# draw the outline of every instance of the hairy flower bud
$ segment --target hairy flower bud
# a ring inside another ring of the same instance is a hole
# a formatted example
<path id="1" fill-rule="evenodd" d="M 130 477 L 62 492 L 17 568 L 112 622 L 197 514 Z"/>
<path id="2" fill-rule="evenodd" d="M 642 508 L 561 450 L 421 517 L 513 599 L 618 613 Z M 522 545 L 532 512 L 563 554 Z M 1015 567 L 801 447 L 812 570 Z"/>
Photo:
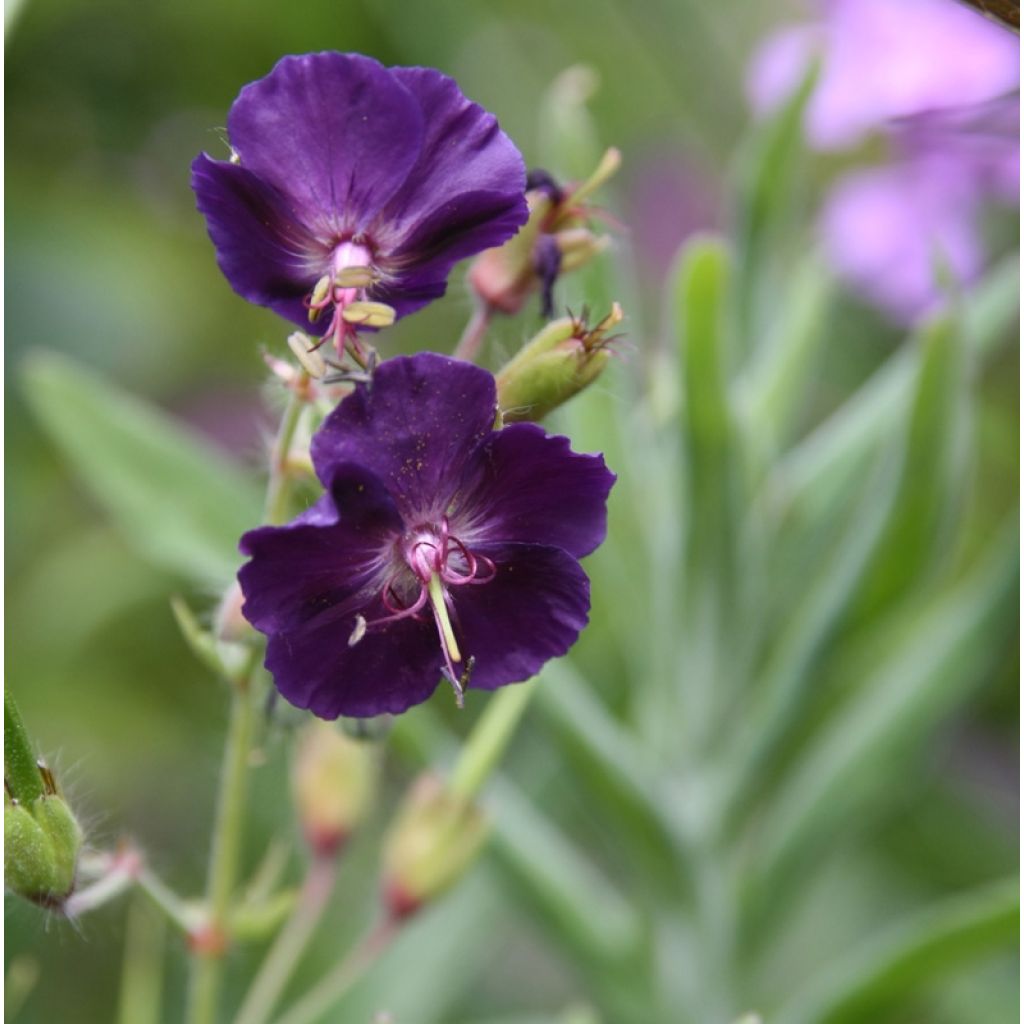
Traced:
<path id="1" fill-rule="evenodd" d="M 407 917 L 441 894 L 462 877 L 475 859 L 487 838 L 489 826 L 481 810 L 466 798 L 450 792 L 438 777 L 424 773 L 413 783 L 384 843 L 383 897 L 389 913 L 396 919 Z"/>
<path id="2" fill-rule="evenodd" d="M 374 744 L 350 738 L 331 723 L 316 721 L 305 727 L 299 735 L 292 773 L 292 788 L 299 819 L 307 841 L 315 854 L 330 855 L 337 851 L 364 817 L 376 788 L 377 764 Z"/>
<path id="3" fill-rule="evenodd" d="M 624 319 L 621 307 L 616 303 L 609 314 L 593 328 L 589 328 L 583 318 L 566 317 L 549 323 L 496 375 L 499 405 L 505 422 L 537 421 L 591 384 L 603 371 L 611 355 L 609 344 L 613 339 L 608 333 Z"/>
<path id="4" fill-rule="evenodd" d="M 68 806 L 61 796 L 55 793 L 44 795 L 27 806 L 10 799 L 5 800 L 4 870 L 6 887 L 21 896 L 43 906 L 60 907 L 73 891 L 78 857 L 82 842 L 82 831 Z"/>

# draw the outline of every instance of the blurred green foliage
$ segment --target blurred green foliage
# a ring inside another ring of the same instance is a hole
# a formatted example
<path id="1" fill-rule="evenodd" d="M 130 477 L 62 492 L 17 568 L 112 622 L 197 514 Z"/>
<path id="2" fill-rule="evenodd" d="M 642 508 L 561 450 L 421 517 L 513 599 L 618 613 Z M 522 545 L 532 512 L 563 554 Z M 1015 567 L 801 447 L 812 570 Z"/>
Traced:
<path id="1" fill-rule="evenodd" d="M 216 130 L 237 90 L 285 53 L 327 48 L 362 50 L 388 63 L 430 64 L 456 76 L 465 92 L 497 113 L 528 159 L 564 176 L 584 174 L 605 144 L 619 145 L 627 161 L 606 205 L 630 224 L 611 259 L 566 281 L 559 298 L 574 309 L 622 300 L 630 320 L 621 360 L 553 423 L 618 471 L 608 543 L 592 558 L 593 622 L 571 659 L 547 670 L 504 775 L 487 794 L 497 831 L 489 856 L 465 883 L 417 921 L 346 1003 L 340 1020 L 364 1021 L 385 1005 L 399 1024 L 728 1020 L 749 1008 L 784 1022 L 1007 1020 L 1017 1002 L 1012 948 L 1016 893 L 992 883 L 1014 871 L 1015 623 L 1017 450 L 1016 261 L 1003 262 L 958 306 L 908 340 L 834 287 L 808 239 L 807 217 L 826 172 L 805 158 L 784 117 L 750 136 L 741 90 L 744 55 L 783 5 L 674 0 L 534 0 L 135 5 L 124 0 L 28 0 L 7 16 L 8 676 L 33 737 L 51 755 L 96 847 L 130 833 L 177 890 L 200 892 L 225 710 L 224 692 L 186 650 L 168 609 L 173 591 L 210 604 L 233 557 L 233 533 L 253 521 L 253 483 L 271 420 L 258 408 L 262 345 L 283 354 L 284 325 L 235 297 L 220 276 L 188 187 L 188 164 L 198 150 L 224 151 Z M 12 900 L 8 912 L 9 995 L 24 1022 L 115 1020 L 128 904 L 113 905 L 71 930 Z M 326 931 L 301 966 L 294 993 L 324 972 L 372 914 L 379 836 L 413 763 L 447 758 L 480 709 L 456 716 L 443 692 L 395 729 L 388 796 L 348 853 Z M 288 734 L 272 731 L 254 775 L 246 867 L 291 823 L 285 778 Z M 452 348 L 471 305 L 456 276 L 448 298 L 394 330 L 394 348 Z M 674 268 L 650 260 L 665 231 L 731 224 L 736 241 L 697 240 Z M 669 166 L 678 190 L 711 197 L 695 218 L 674 206 L 670 190 L 652 227 L 647 172 Z M 179 939 L 167 936 L 164 1020 L 180 1018 L 185 959 Z M 495 366 L 539 325 L 536 311 L 500 325 L 490 353 Z M 234 1004 L 260 950 L 241 948 L 229 963 Z M 557 76 L 584 63 L 600 81 L 584 112 L 587 81 Z M 136 912 L 127 935 L 163 942 Z M 168 415 L 146 411 L 120 391 L 145 395 Z"/>

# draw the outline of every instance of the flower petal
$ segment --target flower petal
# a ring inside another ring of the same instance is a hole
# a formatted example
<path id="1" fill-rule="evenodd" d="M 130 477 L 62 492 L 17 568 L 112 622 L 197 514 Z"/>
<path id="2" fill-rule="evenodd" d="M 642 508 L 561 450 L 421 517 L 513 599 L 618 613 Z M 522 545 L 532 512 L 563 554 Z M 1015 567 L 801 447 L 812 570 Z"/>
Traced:
<path id="1" fill-rule="evenodd" d="M 851 173 L 838 180 L 822 210 L 819 227 L 829 259 L 838 272 L 872 302 L 888 312 L 898 322 L 910 322 L 938 306 L 944 298 L 937 282 L 936 267 L 941 267 L 961 285 L 976 277 L 984 264 L 981 246 L 974 222 L 977 211 L 970 184 L 955 172 L 955 165 L 940 167 L 924 162 L 913 162 Z"/>
<path id="2" fill-rule="evenodd" d="M 244 87 L 231 109 L 227 127 L 231 141 L 244 166 L 288 195 L 302 212 L 304 221 L 338 241 L 344 235 L 362 232 L 402 184 L 420 155 L 425 127 L 420 105 L 398 78 L 376 61 L 360 55 L 326 52 L 282 58 L 267 76 Z"/>
<path id="3" fill-rule="evenodd" d="M 406 180 L 380 214 L 374 236 L 380 235 L 389 254 L 383 266 L 392 274 L 392 283 L 377 290 L 382 301 L 393 304 L 402 316 L 444 293 L 448 273 L 456 261 L 505 242 L 527 221 L 528 211 L 525 198 L 526 174 L 522 157 L 512 141 L 502 132 L 495 117 L 465 97 L 454 80 L 432 69 L 395 67 L 390 72 L 418 99 L 427 126 L 419 159 Z"/>
<path id="4" fill-rule="evenodd" d="M 246 600 L 242 612 L 255 628 L 269 635 L 352 617 L 380 593 L 392 568 L 390 549 L 403 524 L 382 483 L 359 468 L 341 467 L 336 475 L 330 500 L 322 499 L 303 516 L 284 526 L 264 526 L 245 533 L 239 547 L 250 559 L 237 574 Z"/>
<path id="5" fill-rule="evenodd" d="M 530 423 L 518 423 L 507 426 L 486 440 L 469 471 L 472 475 L 464 485 L 452 515 L 453 531 L 470 547 L 499 540 L 557 546 L 579 559 L 593 551 L 604 539 L 607 527 L 606 500 L 616 477 L 606 467 L 603 456 L 572 452 L 568 437 L 547 435 L 541 427 Z"/>
<path id="6" fill-rule="evenodd" d="M 411 618 L 392 623 L 378 632 L 369 630 L 356 645 L 350 647 L 351 622 L 334 620 L 301 630 L 271 636 L 265 664 L 282 695 L 295 706 L 309 709 L 321 718 L 333 719 L 339 716 L 367 717 L 385 713 L 397 714 L 430 697 L 441 678 L 442 656 L 434 623 Z M 373 609 L 366 609 L 366 618 L 373 618 Z"/>
<path id="7" fill-rule="evenodd" d="M 192 164 L 192 183 L 200 212 L 205 216 L 209 235 L 216 249 L 218 265 L 236 292 L 249 301 L 270 307 L 286 318 L 302 326 L 309 326 L 303 297 L 329 264 L 329 250 L 301 223 L 285 195 L 263 182 L 248 169 L 226 162 L 214 161 L 202 153 Z"/>
<path id="8" fill-rule="evenodd" d="M 475 547 L 474 554 L 491 558 L 498 573 L 489 583 L 453 588 L 455 631 L 463 656 L 476 659 L 469 686 L 486 690 L 534 676 L 549 659 L 566 654 L 588 621 L 589 603 L 589 579 L 577 561 L 562 549 L 532 544 L 504 544 Z"/>
<path id="9" fill-rule="evenodd" d="M 526 220 L 526 205 L 522 197 L 511 201 L 506 193 L 479 191 L 451 197 L 444 206 L 426 218 L 382 263 L 389 276 L 386 281 L 374 289 L 374 297 L 393 306 L 401 317 L 445 294 L 448 274 L 458 260 L 499 245 L 516 233 Z"/>
<path id="10" fill-rule="evenodd" d="M 370 386 L 360 386 L 341 402 L 314 437 L 311 450 L 316 472 L 325 486 L 330 487 L 339 466 L 350 462 L 362 464 L 384 482 L 408 526 L 444 513 L 467 463 L 492 428 L 496 405 L 496 388 L 491 374 L 471 364 L 432 353 L 420 353 L 414 356 L 388 359 L 376 369 Z"/>
<path id="11" fill-rule="evenodd" d="M 426 128 L 419 157 L 402 188 L 395 194 L 380 215 L 395 240 L 420 238 L 415 247 L 407 241 L 400 249 L 410 253 L 414 248 L 425 253 L 463 244 L 467 231 L 488 232 L 487 219 L 506 211 L 518 227 L 527 221 L 525 164 L 517 148 L 499 127 L 496 117 L 465 97 L 454 80 L 432 69 L 395 67 L 390 72 L 419 102 Z M 514 232 L 514 227 L 507 227 L 494 236 L 488 236 L 473 251 L 499 244 Z M 454 217 L 461 230 L 450 233 L 447 240 L 442 237 L 444 217 Z M 424 223 L 434 223 L 433 230 L 423 231 Z"/>

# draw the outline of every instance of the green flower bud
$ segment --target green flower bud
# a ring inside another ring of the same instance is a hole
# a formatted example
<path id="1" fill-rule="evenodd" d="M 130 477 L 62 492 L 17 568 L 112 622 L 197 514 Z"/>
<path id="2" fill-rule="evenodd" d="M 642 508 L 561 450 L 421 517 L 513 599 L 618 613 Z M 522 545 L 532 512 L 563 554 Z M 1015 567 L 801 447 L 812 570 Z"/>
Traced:
<path id="1" fill-rule="evenodd" d="M 378 767 L 377 751 L 372 743 L 352 739 L 330 722 L 316 721 L 305 727 L 299 735 L 292 773 L 292 789 L 300 823 L 308 843 L 316 854 L 330 855 L 338 850 L 365 816 L 376 790 Z"/>
<path id="2" fill-rule="evenodd" d="M 78 856 L 82 843 L 82 831 L 63 798 L 55 794 L 45 795 L 26 807 L 12 800 L 5 800 L 5 884 L 8 889 L 40 905 L 55 907 L 61 906 L 74 889 Z"/>
<path id="3" fill-rule="evenodd" d="M 515 356 L 497 375 L 498 402 L 505 422 L 538 421 L 591 384 L 603 371 L 611 356 L 609 331 L 624 319 L 621 308 L 616 302 L 608 316 L 591 330 L 582 319 L 564 318 L 551 322 Z"/>
<path id="4" fill-rule="evenodd" d="M 479 808 L 464 797 L 450 792 L 439 778 L 426 774 L 419 777 L 411 787 L 384 842 L 383 896 L 389 913 L 396 919 L 407 917 L 441 894 L 462 877 L 478 855 L 488 835 L 489 825 Z"/>

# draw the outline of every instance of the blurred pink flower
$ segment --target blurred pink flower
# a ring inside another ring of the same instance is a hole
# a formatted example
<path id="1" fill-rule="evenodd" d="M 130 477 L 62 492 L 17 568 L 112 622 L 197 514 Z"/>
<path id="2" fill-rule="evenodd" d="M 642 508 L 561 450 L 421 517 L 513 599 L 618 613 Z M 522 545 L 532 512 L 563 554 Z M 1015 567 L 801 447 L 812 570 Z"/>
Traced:
<path id="1" fill-rule="evenodd" d="M 806 111 L 805 134 L 812 148 L 828 150 L 852 147 L 871 133 L 884 133 L 891 145 L 892 161 L 886 166 L 852 172 L 840 178 L 825 201 L 819 223 L 824 245 L 836 270 L 869 300 L 903 323 L 912 321 L 942 302 L 935 273 L 940 269 L 959 284 L 969 282 L 982 271 L 986 253 L 977 229 L 981 205 L 991 199 L 1014 203 L 1019 193 L 1019 39 L 954 0 L 822 0 L 820 23 L 786 28 L 766 41 L 753 59 L 748 82 L 753 109 L 761 115 L 773 111 L 793 93 L 815 56 L 821 61 L 820 74 Z"/>
<path id="2" fill-rule="evenodd" d="M 823 16 L 818 24 L 787 27 L 766 40 L 753 59 L 747 85 L 754 110 L 761 114 L 777 108 L 797 87 L 812 57 L 819 55 L 822 62 L 819 79 L 807 109 L 806 134 L 811 145 L 822 150 L 848 148 L 888 121 L 931 110 L 974 105 L 1017 90 L 1019 83 L 1019 41 L 1014 35 L 954 0 L 823 0 L 818 6 Z"/>

